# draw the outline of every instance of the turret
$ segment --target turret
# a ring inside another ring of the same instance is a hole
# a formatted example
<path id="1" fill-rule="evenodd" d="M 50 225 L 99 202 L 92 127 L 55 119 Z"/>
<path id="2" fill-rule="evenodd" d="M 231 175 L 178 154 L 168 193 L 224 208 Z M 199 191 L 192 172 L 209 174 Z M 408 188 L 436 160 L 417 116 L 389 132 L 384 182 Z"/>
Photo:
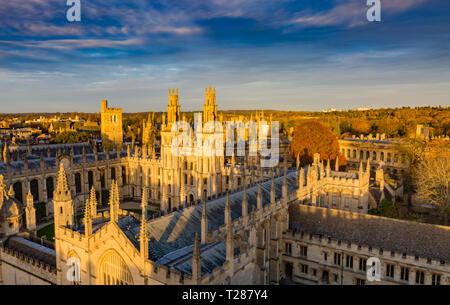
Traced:
<path id="1" fill-rule="evenodd" d="M 119 196 L 117 183 L 113 180 L 111 185 L 110 198 L 109 204 L 110 206 L 110 221 L 113 222 L 117 222 L 118 220 L 119 206 Z"/>
<path id="2" fill-rule="evenodd" d="M 339 171 L 339 156 L 336 157 L 335 166 L 335 171 Z"/>
<path id="3" fill-rule="evenodd" d="M 257 207 L 258 211 L 261 211 L 263 207 L 262 202 L 263 197 L 262 194 L 262 188 L 260 183 L 258 183 L 257 194 Z"/>
<path id="4" fill-rule="evenodd" d="M 198 235 L 196 232 L 194 239 L 194 243 L 192 257 L 192 278 L 195 284 L 200 284 L 202 275 L 201 270 L 201 260 L 202 262 L 200 244 L 198 237 Z"/>
<path id="5" fill-rule="evenodd" d="M 96 192 L 93 184 L 90 193 L 90 200 L 89 200 L 91 207 L 90 206 L 91 212 L 91 214 L 94 219 L 97 215 L 97 204 Z"/>
<path id="6" fill-rule="evenodd" d="M 275 203 L 276 197 L 276 193 L 274 180 L 274 176 L 272 174 L 272 180 L 270 194 L 270 202 L 271 204 Z"/>
<path id="7" fill-rule="evenodd" d="M 32 195 L 30 190 L 29 190 L 27 195 L 26 202 L 27 204 L 25 209 L 26 217 L 26 227 L 29 232 L 36 233 L 36 211 L 34 207 L 34 200 L 33 195 Z"/>
<path id="8" fill-rule="evenodd" d="M 229 200 L 229 195 L 228 191 L 226 195 L 225 210 L 225 215 L 226 235 L 226 257 L 227 261 L 232 262 L 234 255 L 233 234 L 232 224 L 231 211 Z"/>
<path id="9" fill-rule="evenodd" d="M 84 221 L 85 231 L 85 236 L 88 237 L 92 235 L 92 222 L 93 222 L 92 218 L 91 203 L 89 199 L 86 200 L 85 209 Z"/>
<path id="10" fill-rule="evenodd" d="M 60 169 L 58 174 L 57 185 L 53 195 L 54 212 L 55 224 L 55 232 L 57 231 L 56 227 L 63 226 L 67 226 L 71 227 L 74 222 L 74 208 L 70 190 L 68 186 L 67 179 L 63 163 L 60 163 Z"/>
<path id="11" fill-rule="evenodd" d="M 244 226 L 246 226 L 248 222 L 248 206 L 247 193 L 247 189 L 245 181 L 245 178 L 244 181 L 243 193 L 242 204 L 242 215 L 244 223 Z"/>
<path id="12" fill-rule="evenodd" d="M 208 219 L 207 215 L 206 202 L 205 198 L 203 198 L 202 207 L 201 229 L 201 243 L 203 244 L 207 242 L 208 224 Z"/>
<path id="13" fill-rule="evenodd" d="M 142 215 L 141 213 L 141 218 L 140 239 L 140 253 L 143 259 L 144 258 L 148 258 L 149 250 L 148 246 L 149 240 L 147 225 L 147 221 L 146 216 L 147 212 L 147 192 L 145 188 L 144 188 L 142 194 L 141 209 Z"/>

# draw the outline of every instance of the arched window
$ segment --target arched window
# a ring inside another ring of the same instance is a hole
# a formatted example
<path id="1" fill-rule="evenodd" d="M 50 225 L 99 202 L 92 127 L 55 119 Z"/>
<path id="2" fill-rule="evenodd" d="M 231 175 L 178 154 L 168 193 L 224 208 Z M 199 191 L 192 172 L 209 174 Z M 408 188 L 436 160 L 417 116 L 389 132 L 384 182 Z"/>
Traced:
<path id="1" fill-rule="evenodd" d="M 112 167 L 111 170 L 111 178 L 112 180 L 116 180 L 116 171 L 115 167 Z"/>
<path id="2" fill-rule="evenodd" d="M 23 203 L 22 198 L 22 182 L 19 181 L 14 183 L 13 187 L 15 194 L 14 196 L 18 201 Z"/>
<path id="3" fill-rule="evenodd" d="M 93 173 L 94 172 L 90 171 L 88 173 L 88 179 L 89 191 L 92 188 L 93 184 L 94 176 L 93 178 Z"/>
<path id="4" fill-rule="evenodd" d="M 128 268 L 125 262 L 116 251 L 111 251 L 105 255 L 100 264 L 98 281 L 99 279 L 100 284 L 107 285 L 129 285 L 133 284 L 131 273 Z"/>
<path id="5" fill-rule="evenodd" d="M 81 174 L 79 173 L 75 173 L 75 181 L 76 193 L 81 193 L 82 189 L 81 188 Z"/>
<path id="6" fill-rule="evenodd" d="M 53 197 L 54 186 L 53 177 L 47 177 L 46 180 L 47 197 L 48 199 L 52 199 Z"/>
<path id="7" fill-rule="evenodd" d="M 37 179 L 33 179 L 32 181 L 31 179 L 30 186 L 31 192 L 33 196 L 34 201 L 38 201 L 39 199 L 39 190 L 38 181 Z"/>

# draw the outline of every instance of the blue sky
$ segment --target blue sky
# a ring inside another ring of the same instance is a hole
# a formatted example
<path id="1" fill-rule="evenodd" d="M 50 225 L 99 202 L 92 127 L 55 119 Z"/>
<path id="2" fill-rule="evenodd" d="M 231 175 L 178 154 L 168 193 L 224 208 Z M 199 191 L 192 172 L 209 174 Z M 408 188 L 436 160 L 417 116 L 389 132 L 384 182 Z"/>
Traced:
<path id="1" fill-rule="evenodd" d="M 179 88 L 182 111 L 200 110 L 204 102 L 204 87 L 215 86 L 219 109 L 320 110 L 330 108 L 346 109 L 368 106 L 373 108 L 429 105 L 450 106 L 450 0 L 381 0 L 381 22 L 368 22 L 366 18 L 366 0 L 280 0 L 274 1 L 238 0 L 165 0 L 157 1 L 81 0 L 81 22 L 70 23 L 66 19 L 66 0 L 28 0 L 20 1 L 0 0 L 0 112 L 100 111 L 100 99 L 108 99 L 110 104 L 127 112 L 167 109 L 169 87 Z"/>

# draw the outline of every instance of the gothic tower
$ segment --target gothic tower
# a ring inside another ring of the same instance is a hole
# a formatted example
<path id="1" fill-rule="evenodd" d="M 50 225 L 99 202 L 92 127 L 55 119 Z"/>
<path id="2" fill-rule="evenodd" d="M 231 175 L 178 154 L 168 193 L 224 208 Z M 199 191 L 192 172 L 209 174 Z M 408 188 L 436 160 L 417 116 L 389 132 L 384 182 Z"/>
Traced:
<path id="1" fill-rule="evenodd" d="M 206 123 L 210 121 L 214 121 L 218 118 L 217 113 L 217 108 L 215 94 L 215 87 L 212 89 L 210 86 L 209 91 L 209 93 L 207 88 L 205 88 L 205 103 L 203 111 L 203 122 Z"/>
<path id="2" fill-rule="evenodd" d="M 175 93 L 175 89 L 172 89 L 172 93 L 171 93 L 169 88 L 169 100 L 167 116 L 167 123 L 169 128 L 171 128 L 172 124 L 173 123 L 179 120 L 180 120 L 180 106 L 178 102 L 178 87 Z"/>
<path id="3" fill-rule="evenodd" d="M 103 144 L 107 149 L 111 150 L 117 147 L 121 147 L 123 142 L 122 116 L 122 108 L 108 108 L 108 104 L 107 100 L 101 100 L 101 136 Z"/>

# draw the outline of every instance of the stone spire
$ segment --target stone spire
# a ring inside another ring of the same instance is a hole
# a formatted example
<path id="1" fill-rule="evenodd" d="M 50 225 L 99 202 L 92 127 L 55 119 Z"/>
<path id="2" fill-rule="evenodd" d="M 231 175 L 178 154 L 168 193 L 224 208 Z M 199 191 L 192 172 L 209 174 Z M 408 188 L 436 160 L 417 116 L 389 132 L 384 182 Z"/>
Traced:
<path id="1" fill-rule="evenodd" d="M 225 223 L 226 225 L 230 223 L 231 223 L 231 209 L 229 199 L 229 194 L 228 190 L 226 194 L 225 209 Z"/>
<path id="2" fill-rule="evenodd" d="M 91 214 L 94 219 L 97 215 L 97 204 L 98 204 L 96 196 L 96 192 L 93 184 L 90 193 L 90 199 L 89 197 L 90 202 L 89 202 L 91 206 Z"/>
<path id="3" fill-rule="evenodd" d="M 272 174 L 272 180 L 270 194 L 270 204 L 275 203 L 276 197 L 276 193 L 274 180 L 274 176 Z"/>
<path id="4" fill-rule="evenodd" d="M 30 190 L 29 190 L 27 195 L 26 202 L 27 203 L 25 211 L 26 215 L 26 226 L 27 230 L 31 232 L 36 233 L 36 214 L 34 206 L 34 199 L 32 195 Z"/>
<path id="5" fill-rule="evenodd" d="M 85 229 L 85 236 L 87 237 L 91 235 L 92 235 L 92 216 L 91 203 L 89 199 L 86 200 L 85 209 L 84 221 Z"/>
<path id="6" fill-rule="evenodd" d="M 257 201 L 257 208 L 258 210 L 262 210 L 262 192 L 261 185 L 259 182 L 258 184 Z"/>
<path id="7" fill-rule="evenodd" d="M 60 167 L 57 180 L 57 186 L 55 190 L 54 191 L 54 200 L 59 201 L 66 201 L 71 200 L 71 195 L 70 191 L 68 187 L 67 177 L 65 171 L 65 169 L 63 163 L 60 163 Z"/>
<path id="8" fill-rule="evenodd" d="M 63 163 L 60 163 L 60 169 L 58 174 L 57 185 L 56 189 L 54 191 L 53 198 L 55 225 L 55 236 L 57 236 L 58 232 L 57 228 L 60 226 L 67 226 L 71 227 L 74 222 L 74 207 L 73 202 L 71 196 L 71 192 L 68 186 L 65 170 Z"/>
<path id="9" fill-rule="evenodd" d="M 148 251 L 149 251 L 148 247 L 149 239 L 148 232 L 146 215 L 147 199 L 147 191 L 144 187 L 142 195 L 141 208 L 142 215 L 141 218 L 140 239 L 140 252 L 142 257 L 144 258 L 148 258 Z"/>
<path id="10" fill-rule="evenodd" d="M 299 154 L 297 154 L 296 161 L 296 168 L 299 169 L 300 165 L 300 159 Z"/>
<path id="11" fill-rule="evenodd" d="M 4 146 L 3 153 L 3 159 L 5 163 L 6 161 L 6 163 L 10 161 L 10 158 L 9 149 L 6 141 Z"/>
<path id="12" fill-rule="evenodd" d="M 283 171 L 283 175 L 282 190 L 282 196 L 283 198 L 287 199 L 288 192 L 287 179 L 287 167 L 285 166 Z"/>
<path id="13" fill-rule="evenodd" d="M 328 159 L 327 162 L 326 173 L 327 177 L 330 176 L 331 170 L 330 159 Z"/>
<path id="14" fill-rule="evenodd" d="M 336 157 L 335 166 L 335 171 L 339 171 L 339 156 Z"/>
<path id="15" fill-rule="evenodd" d="M 225 210 L 225 215 L 226 235 L 226 257 L 227 261 L 232 261 L 234 255 L 233 234 L 232 225 L 231 210 L 229 202 L 229 195 L 228 191 L 226 195 Z"/>
<path id="16" fill-rule="evenodd" d="M 369 175 L 370 177 L 370 157 L 369 157 L 367 162 L 366 171 Z"/>
<path id="17" fill-rule="evenodd" d="M 304 184 L 304 172 L 302 168 L 300 168 L 298 182 L 297 199 L 299 200 L 303 200 L 303 196 L 302 196 Z"/>
<path id="18" fill-rule="evenodd" d="M 109 206 L 110 204 L 110 221 L 115 222 L 119 221 L 118 220 L 119 200 L 118 188 L 117 183 L 113 180 L 111 184 L 110 199 Z"/>
<path id="19" fill-rule="evenodd" d="M 193 251 L 192 256 L 192 277 L 193 281 L 197 284 L 201 282 L 201 276 L 202 278 L 201 269 L 201 260 L 202 262 L 200 244 L 198 237 L 198 235 L 196 232 L 194 239 Z"/>
<path id="20" fill-rule="evenodd" d="M 10 187 L 8 191 L 8 195 L 11 199 L 12 198 L 15 196 L 14 188 L 13 190 L 13 185 L 10 185 Z"/>
<path id="21" fill-rule="evenodd" d="M 242 215 L 244 222 L 245 223 L 248 219 L 248 207 L 247 192 L 247 188 L 245 180 L 245 177 L 244 179 L 243 195 L 242 200 Z"/>
<path id="22" fill-rule="evenodd" d="M 207 200 L 203 199 L 202 205 L 202 209 L 201 228 L 201 243 L 203 244 L 207 242 L 208 225 L 208 221 L 206 205 L 206 201 Z"/>

